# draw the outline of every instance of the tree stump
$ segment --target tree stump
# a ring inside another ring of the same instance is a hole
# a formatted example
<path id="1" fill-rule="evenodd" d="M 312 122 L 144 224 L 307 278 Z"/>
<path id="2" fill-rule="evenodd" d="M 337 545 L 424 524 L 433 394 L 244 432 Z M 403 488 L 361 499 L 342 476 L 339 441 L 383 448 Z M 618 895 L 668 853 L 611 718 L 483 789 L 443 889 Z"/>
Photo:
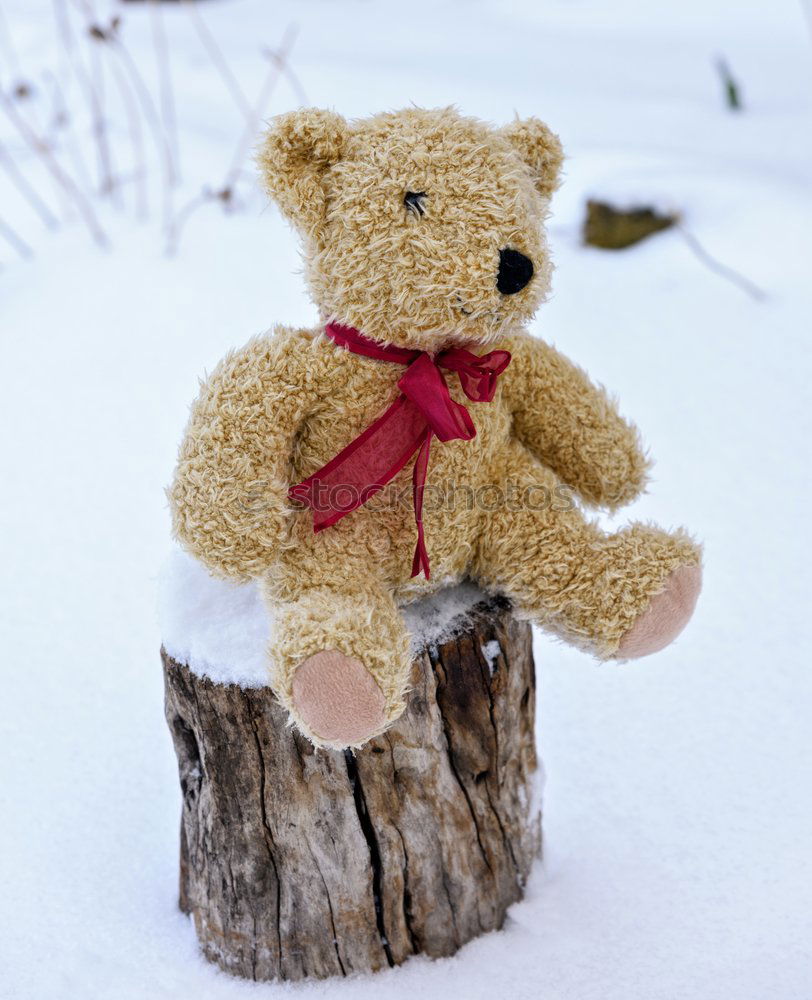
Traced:
<path id="1" fill-rule="evenodd" d="M 385 969 L 417 954 L 448 957 L 477 935 L 502 927 L 508 907 L 519 899 L 541 841 L 540 814 L 534 790 L 537 764 L 534 742 L 535 683 L 530 626 L 513 618 L 507 602 L 494 598 L 470 611 L 462 634 L 427 648 L 414 659 L 409 709 L 389 731 L 356 754 L 318 750 L 289 726 L 270 689 L 214 683 L 163 653 L 167 719 L 177 755 L 183 799 L 180 862 L 180 908 L 192 916 L 204 955 L 227 972 L 253 980 L 297 980 Z"/>

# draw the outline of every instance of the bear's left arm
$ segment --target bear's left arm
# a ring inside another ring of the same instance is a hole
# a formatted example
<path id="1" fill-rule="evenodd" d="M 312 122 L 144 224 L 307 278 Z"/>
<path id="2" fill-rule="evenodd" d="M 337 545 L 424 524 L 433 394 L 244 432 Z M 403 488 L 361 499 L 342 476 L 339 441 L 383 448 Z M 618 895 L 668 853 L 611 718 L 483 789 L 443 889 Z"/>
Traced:
<path id="1" fill-rule="evenodd" d="M 537 458 L 550 468 L 588 504 L 613 510 L 630 502 L 642 493 L 647 482 L 650 463 L 643 451 L 637 429 L 621 417 L 614 403 L 602 388 L 594 385 L 583 371 L 546 343 L 527 334 L 516 334 L 504 344 L 513 356 L 505 375 L 505 397 L 513 413 L 513 433 Z"/>

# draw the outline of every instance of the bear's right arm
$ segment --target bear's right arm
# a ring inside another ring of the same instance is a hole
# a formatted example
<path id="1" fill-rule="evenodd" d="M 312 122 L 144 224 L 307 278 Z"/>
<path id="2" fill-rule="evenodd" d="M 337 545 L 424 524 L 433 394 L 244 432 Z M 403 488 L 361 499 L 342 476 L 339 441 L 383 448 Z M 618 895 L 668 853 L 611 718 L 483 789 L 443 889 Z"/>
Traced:
<path id="1" fill-rule="evenodd" d="M 204 384 L 191 410 L 169 496 L 174 534 L 183 546 L 216 574 L 241 579 L 256 578 L 274 563 L 288 517 L 287 494 L 291 474 L 290 459 L 297 433 L 317 399 L 315 379 L 308 366 L 308 339 L 300 334 L 282 331 L 274 335 L 258 338 L 224 358 Z"/>
<path id="2" fill-rule="evenodd" d="M 601 387 L 593 384 L 584 372 L 552 347 L 522 331 L 507 339 L 504 345 L 511 351 L 512 361 L 505 375 L 506 393 L 513 415 L 513 433 L 536 457 L 554 471 L 561 481 L 573 488 L 587 504 L 613 511 L 638 497 L 646 486 L 650 463 L 642 447 L 636 427 L 622 418 L 614 402 Z"/>

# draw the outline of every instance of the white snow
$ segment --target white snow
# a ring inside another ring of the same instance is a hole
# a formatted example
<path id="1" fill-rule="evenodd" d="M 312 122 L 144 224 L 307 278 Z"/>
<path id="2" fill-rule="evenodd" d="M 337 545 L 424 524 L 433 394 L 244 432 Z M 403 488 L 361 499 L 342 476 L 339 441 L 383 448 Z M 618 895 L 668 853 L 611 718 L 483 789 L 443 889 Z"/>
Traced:
<path id="1" fill-rule="evenodd" d="M 268 683 L 267 648 L 271 633 L 271 619 L 255 583 L 240 584 L 213 577 L 203 565 L 180 549 L 173 549 L 167 559 L 160 577 L 158 613 L 161 641 L 168 654 L 178 662 L 188 665 L 192 671 L 220 684 L 236 684 L 247 688 L 262 687 Z"/>
<path id="2" fill-rule="evenodd" d="M 249 688 L 267 685 L 267 647 L 271 634 L 272 622 L 256 583 L 237 583 L 216 578 L 199 562 L 180 549 L 173 549 L 166 560 L 159 581 L 158 619 L 162 644 L 173 659 L 189 666 L 192 671 L 220 684 L 235 684 Z M 471 583 L 464 583 L 447 588 L 404 607 L 402 611 L 414 653 L 426 647 L 442 643 L 464 629 L 474 606 L 486 599 L 486 595 Z M 483 653 L 493 671 L 493 659 L 502 652 L 495 640 L 483 646 Z"/>
<path id="3" fill-rule="evenodd" d="M 174 259 L 162 253 L 158 156 L 150 146 L 149 221 L 134 222 L 136 188 L 128 181 L 120 210 L 93 202 L 114 248 L 95 249 L 77 218 L 49 233 L 0 168 L 0 217 L 28 240 L 35 257 L 25 262 L 0 238 L 0 352 L 2 648 L 0 826 L 0 996 L 4 1000 L 230 1000 L 257 996 L 371 1000 L 450 996 L 474 1000 L 808 1000 L 812 978 L 812 797 L 809 478 L 812 282 L 812 38 L 797 0 L 688 0 L 668 5 L 636 0 L 415 0 L 406 6 L 383 0 L 214 0 L 198 5 L 252 102 L 268 65 L 260 48 L 278 44 L 288 23 L 299 25 L 291 60 L 309 100 L 354 117 L 382 108 L 450 103 L 495 122 L 537 113 L 560 131 L 569 156 L 550 222 L 555 291 L 533 326 L 617 394 L 657 460 L 651 493 L 622 515 L 687 525 L 706 542 L 706 585 L 693 624 L 676 645 L 645 662 L 605 667 L 541 635 L 537 637 L 539 748 L 545 763 L 544 858 L 504 932 L 476 941 L 448 962 L 418 960 L 378 977 L 292 988 L 243 984 L 216 972 L 198 955 L 193 928 L 176 908 L 179 794 L 175 761 L 163 716 L 154 585 L 170 532 L 163 494 L 197 378 L 228 350 L 275 323 L 313 323 L 317 313 L 304 294 L 295 238 L 244 175 L 231 215 L 212 202 L 191 215 Z M 245 122 L 193 32 L 186 3 L 161 5 L 172 46 L 183 185 L 172 193 L 176 209 L 224 178 Z M 675 230 L 616 255 L 580 247 L 579 228 L 587 195 L 670 204 L 708 251 L 767 292 L 760 302 L 706 268 Z M 2 0 L 0 87 L 25 74 L 47 95 L 42 72 L 62 60 L 47 0 Z M 120 6 L 126 44 L 151 86 L 154 75 L 150 3 Z M 0 141 L 54 211 L 64 214 L 55 187 L 18 140 L 0 108 Z M 727 112 L 712 61 L 721 53 L 741 83 L 745 111 Z M 121 173 L 133 173 L 126 119 L 110 111 Z M 295 106 L 297 90 L 283 79 L 267 113 Z M 36 102 L 30 113 L 47 124 L 49 108 Z M 89 166 L 94 153 L 83 129 L 80 141 Z M 19 67 L 7 56 L 6 33 L 13 39 Z"/>
<path id="4" fill-rule="evenodd" d="M 446 588 L 403 607 L 402 612 L 406 625 L 411 637 L 411 647 L 414 653 L 426 647 L 439 645 L 465 629 L 470 619 L 470 614 L 476 605 L 481 603 L 487 599 L 485 593 L 468 581 Z"/>
<path id="5" fill-rule="evenodd" d="M 498 657 L 502 655 L 502 650 L 498 640 L 493 639 L 482 645 L 481 648 L 482 654 L 486 661 L 490 674 L 493 675 L 495 668 L 495 664 Z"/>

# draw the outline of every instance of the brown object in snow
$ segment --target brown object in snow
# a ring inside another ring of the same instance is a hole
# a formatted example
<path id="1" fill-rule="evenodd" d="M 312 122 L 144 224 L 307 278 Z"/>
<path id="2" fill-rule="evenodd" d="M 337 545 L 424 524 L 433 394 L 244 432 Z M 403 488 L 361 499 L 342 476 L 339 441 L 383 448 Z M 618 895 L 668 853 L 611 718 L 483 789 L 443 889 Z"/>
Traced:
<path id="1" fill-rule="evenodd" d="M 585 244 L 604 249 L 623 249 L 641 241 L 655 233 L 671 227 L 679 221 L 678 216 L 673 214 L 661 214 L 651 207 L 638 207 L 625 210 L 620 210 L 605 202 L 588 199 L 583 230 L 583 239 Z"/>

